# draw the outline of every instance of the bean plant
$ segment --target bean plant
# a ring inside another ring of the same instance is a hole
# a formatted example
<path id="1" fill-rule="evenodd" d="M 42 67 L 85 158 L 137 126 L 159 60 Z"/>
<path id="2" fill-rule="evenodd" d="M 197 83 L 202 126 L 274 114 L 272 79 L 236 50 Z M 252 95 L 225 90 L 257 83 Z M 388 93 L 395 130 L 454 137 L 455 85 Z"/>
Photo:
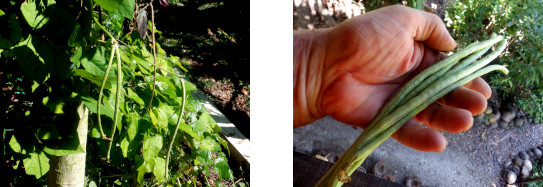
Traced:
<path id="1" fill-rule="evenodd" d="M 38 184 L 45 184 L 52 157 L 81 153 L 87 153 L 85 184 L 91 186 L 117 185 L 130 186 L 137 184 L 145 186 L 164 185 L 192 186 L 213 185 L 244 186 L 243 182 L 236 183 L 227 159 L 229 152 L 227 143 L 219 134 L 221 129 L 202 105 L 191 93 L 198 89 L 184 78 L 185 69 L 178 57 L 166 53 L 154 39 L 159 33 L 154 24 L 153 4 L 147 1 L 123 0 L 93 0 L 71 1 L 39 0 L 12 1 L 1 1 L 0 16 L 0 73 L 3 85 L 17 84 L 17 90 L 23 92 L 32 106 L 12 105 L 1 116 L 3 128 L 13 128 L 14 136 L 8 137 L 11 159 L 15 171 L 25 170 L 26 174 L 34 176 Z M 76 129 L 81 120 L 88 120 L 88 137 L 78 138 Z M 83 106 L 89 111 L 88 118 L 77 118 L 78 106 Z M 135 22 L 136 18 L 149 26 L 138 31 Z M 10 94 L 2 94 L 2 100 L 9 100 Z M 86 139 L 86 148 L 80 144 L 80 139 Z"/>
<path id="2" fill-rule="evenodd" d="M 503 35 L 510 41 L 507 46 L 507 51 L 498 63 L 506 65 L 512 72 L 506 77 L 496 74 L 492 74 L 488 77 L 493 88 L 497 90 L 499 94 L 507 100 L 512 100 L 526 112 L 533 117 L 536 123 L 540 123 L 543 118 L 543 108 L 540 107 L 543 103 L 543 81 L 541 78 L 543 75 L 543 45 L 541 42 L 543 38 L 543 1 L 503 0 L 494 1 L 486 0 L 480 1 L 468 0 L 454 1 L 447 9 L 447 12 L 444 20 L 451 34 L 461 46 L 468 44 L 476 40 L 480 40 L 487 39 L 491 33 L 498 33 Z"/>

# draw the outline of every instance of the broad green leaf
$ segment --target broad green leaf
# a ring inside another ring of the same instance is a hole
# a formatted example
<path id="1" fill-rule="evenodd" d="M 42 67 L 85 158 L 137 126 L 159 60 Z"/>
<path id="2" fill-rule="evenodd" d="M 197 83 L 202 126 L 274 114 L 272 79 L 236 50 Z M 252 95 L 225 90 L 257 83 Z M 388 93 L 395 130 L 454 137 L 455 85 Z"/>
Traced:
<path id="1" fill-rule="evenodd" d="M 162 136 L 160 135 L 155 135 L 145 140 L 142 153 L 143 153 L 143 158 L 145 162 L 149 163 L 154 162 L 155 157 L 158 156 L 159 151 L 162 149 L 163 142 L 162 140 Z"/>
<path id="2" fill-rule="evenodd" d="M 7 49 L 13 46 L 13 44 L 6 38 L 2 38 L 4 37 L 0 36 L 0 49 Z"/>
<path id="3" fill-rule="evenodd" d="M 133 100 L 137 103 L 142 106 L 145 106 L 145 104 L 143 100 L 133 91 L 131 90 L 133 89 L 127 88 L 127 93 L 128 91 L 127 97 Z"/>
<path id="4" fill-rule="evenodd" d="M 46 155 L 42 152 L 41 151 L 39 152 L 33 152 L 29 154 L 29 157 L 26 157 L 23 161 L 26 173 L 29 175 L 35 175 L 38 180 L 40 178 L 48 172 L 49 168 L 49 160 Z"/>
<path id="5" fill-rule="evenodd" d="M 97 125 L 95 125 L 91 130 L 90 135 L 91 133 L 91 137 L 96 138 L 101 138 L 101 135 L 98 129 Z"/>
<path id="6" fill-rule="evenodd" d="M 17 141 L 15 136 L 12 136 L 12 137 L 9 143 L 10 146 L 13 151 L 19 153 L 21 152 L 21 147 L 19 143 Z"/>
<path id="7" fill-rule="evenodd" d="M 73 70 L 74 76 L 80 76 L 88 80 L 89 80 L 99 86 L 101 86 L 103 79 L 103 75 L 101 76 L 96 75 L 91 73 L 86 70 L 80 69 L 75 69 Z M 107 76 L 107 80 L 105 86 L 104 84 L 104 89 L 111 89 L 112 87 L 112 83 L 116 83 L 117 82 L 116 78 Z"/>
<path id="8" fill-rule="evenodd" d="M 36 135 L 37 133 L 38 138 L 43 140 L 54 139 L 61 139 L 61 137 L 54 124 L 50 123 L 45 123 L 47 124 L 44 124 L 38 129 Z"/>
<path id="9" fill-rule="evenodd" d="M 137 180 L 140 185 L 142 185 L 144 180 L 144 176 L 146 172 L 147 173 L 146 169 L 146 165 L 144 162 L 144 164 L 140 166 L 137 170 L 138 170 Z"/>
<path id="10" fill-rule="evenodd" d="M 75 26 L 73 30 L 68 39 L 68 46 L 75 47 L 82 46 L 86 46 L 87 44 L 85 39 L 81 32 L 81 28 L 79 24 L 77 23 L 75 23 Z"/>
<path id="11" fill-rule="evenodd" d="M 51 12 L 49 11 L 54 11 L 54 7 L 56 3 L 54 0 L 35 0 L 37 1 L 32 0 L 28 0 L 28 1 L 22 3 L 20 8 L 23 15 L 23 16 L 28 24 L 28 25 L 34 29 L 39 29 L 45 25 L 49 20 L 49 16 L 44 14 L 48 14 Z M 47 5 L 44 4 L 44 2 L 47 2 Z"/>
<path id="12" fill-rule="evenodd" d="M 115 11 L 123 2 L 123 0 L 94 0 L 97 4 L 101 6 L 105 9 L 109 11 Z"/>
<path id="13" fill-rule="evenodd" d="M 123 157 L 125 157 L 126 159 L 127 156 L 129 144 L 129 141 L 127 140 L 127 136 L 123 136 L 122 140 L 121 141 L 121 147 L 123 155 Z"/>
<path id="14" fill-rule="evenodd" d="M 133 141 L 137 134 L 138 130 L 138 125 L 139 120 L 137 115 L 130 115 L 129 119 L 127 132 L 129 141 Z"/>
<path id="15" fill-rule="evenodd" d="M 0 18 L 3 16 L 5 16 L 4 10 L 3 12 L 0 8 Z"/>
<path id="16" fill-rule="evenodd" d="M 88 185 L 88 187 L 97 187 L 97 186 L 96 182 L 92 181 L 90 181 Z"/>
<path id="17" fill-rule="evenodd" d="M 93 98 L 86 96 L 81 96 L 82 99 L 85 104 L 91 113 L 97 113 L 97 101 Z M 104 106 L 105 105 L 101 105 L 100 110 L 101 110 L 101 114 L 111 118 L 112 120 L 114 115 L 113 111 L 113 108 Z"/>
<path id="18" fill-rule="evenodd" d="M 123 0 L 122 3 L 113 13 L 124 17 L 129 19 L 132 20 L 135 7 L 135 0 Z"/>
<path id="19" fill-rule="evenodd" d="M 157 116 L 154 111 L 154 109 L 150 111 L 149 114 L 149 115 L 151 119 L 152 124 L 156 127 L 158 127 L 158 121 Z"/>
<path id="20" fill-rule="evenodd" d="M 78 48 L 76 52 L 71 59 L 71 62 L 73 62 L 75 67 L 75 68 L 79 68 L 81 64 L 80 61 L 80 59 L 82 55 L 82 48 Z"/>
<path id="21" fill-rule="evenodd" d="M 48 68 L 45 63 L 45 59 L 50 59 L 46 61 L 52 62 L 51 61 L 53 53 L 50 48 L 44 47 L 49 44 L 39 39 L 34 39 L 33 35 L 30 35 L 28 38 L 18 44 L 14 49 L 15 56 L 17 61 L 19 65 L 23 71 L 25 78 L 33 83 L 32 88 L 32 93 L 42 83 L 46 81 L 50 76 L 48 72 L 43 70 Z M 39 46 L 41 53 L 38 53 L 35 46 Z"/>
<path id="22" fill-rule="evenodd" d="M 215 141 L 208 137 L 200 142 L 200 148 L 207 151 L 220 151 L 220 147 Z"/>
<path id="23" fill-rule="evenodd" d="M 19 23 L 19 19 L 18 19 L 16 14 L 15 13 L 11 13 L 10 16 L 9 26 L 11 31 L 10 34 L 10 38 L 13 44 L 18 43 L 22 40 L 22 31 Z"/>
<path id="24" fill-rule="evenodd" d="M 164 159 L 160 157 L 156 157 L 155 162 L 154 168 L 153 171 L 154 176 L 156 177 L 159 182 L 163 180 L 165 169 L 165 159 Z"/>
<path id="25" fill-rule="evenodd" d="M 110 52 L 106 54 L 106 48 L 102 46 L 99 47 L 90 49 L 90 50 L 83 52 L 82 56 L 80 60 L 81 63 L 85 69 L 93 75 L 102 76 L 104 75 L 107 68 L 108 62 L 110 56 Z M 117 77 L 115 76 L 116 74 L 114 68 L 111 68 L 108 76 L 111 77 Z"/>
<path id="26" fill-rule="evenodd" d="M 215 122 L 207 112 L 203 112 L 197 122 L 194 128 L 194 131 L 199 132 L 207 132 L 211 133 L 212 131 L 212 126 L 215 125 L 216 125 Z"/>
<path id="27" fill-rule="evenodd" d="M 218 155 L 214 161 L 214 163 L 217 173 L 222 177 L 220 178 L 226 179 L 228 180 L 233 179 L 233 173 L 229 166 L 226 157 L 223 155 L 225 154 L 221 152 L 219 156 Z"/>
<path id="28" fill-rule="evenodd" d="M 59 141 L 54 141 L 55 143 L 54 144 L 50 146 L 46 145 L 43 149 L 43 153 L 44 152 L 50 155 L 59 156 L 63 156 L 76 153 L 85 153 L 85 152 L 79 143 L 79 140 L 76 138 L 71 138 L 73 139 L 68 141 L 71 143 L 67 143 Z"/>

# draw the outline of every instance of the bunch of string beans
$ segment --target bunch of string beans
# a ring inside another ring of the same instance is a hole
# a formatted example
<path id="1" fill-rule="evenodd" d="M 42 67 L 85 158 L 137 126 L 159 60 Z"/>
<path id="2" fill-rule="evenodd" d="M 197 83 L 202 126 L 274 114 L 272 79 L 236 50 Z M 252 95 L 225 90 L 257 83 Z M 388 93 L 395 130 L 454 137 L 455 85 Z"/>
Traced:
<path id="1" fill-rule="evenodd" d="M 318 182 L 317 186 L 340 186 L 344 183 L 350 181 L 350 175 L 363 163 L 366 158 L 372 151 L 406 123 L 410 119 L 431 104 L 448 93 L 478 77 L 495 70 L 499 70 L 505 74 L 509 74 L 507 68 L 501 65 L 486 65 L 499 56 L 506 47 L 506 41 L 502 36 L 493 34 L 489 40 L 473 43 L 461 50 L 426 69 L 408 82 L 380 111 L 376 117 L 367 127 L 357 139 L 326 174 Z M 477 59 L 484 54 L 496 43 L 498 43 L 494 51 L 482 58 L 478 60 Z M 458 62 L 463 58 L 462 62 Z"/>

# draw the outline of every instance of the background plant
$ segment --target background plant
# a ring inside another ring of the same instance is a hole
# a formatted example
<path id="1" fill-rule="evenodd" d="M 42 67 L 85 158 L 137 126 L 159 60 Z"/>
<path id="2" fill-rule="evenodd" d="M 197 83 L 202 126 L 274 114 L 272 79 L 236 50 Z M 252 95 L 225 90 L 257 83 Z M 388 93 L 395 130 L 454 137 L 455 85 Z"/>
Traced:
<path id="1" fill-rule="evenodd" d="M 531 116 L 533 117 L 536 123 L 540 123 L 543 116 L 543 108 L 541 108 L 543 93 L 543 82 L 539 79 L 543 74 L 543 64 L 542 45 L 541 40 L 543 36 L 543 18 L 541 10 L 543 10 L 543 2 L 537 1 L 503 0 L 493 1 L 483 0 L 485 1 L 461 0 L 453 3 L 447 8 L 447 12 L 444 20 L 452 35 L 461 46 L 476 40 L 482 40 L 488 38 L 491 33 L 498 33 L 506 36 L 510 43 L 508 44 L 507 53 L 500 58 L 498 64 L 505 64 L 512 72 L 506 77 L 496 74 L 492 74 L 488 77 L 493 88 L 497 90 L 499 94 L 507 100 L 513 101 Z"/>
<path id="2" fill-rule="evenodd" d="M 2 108 L 8 111 L 0 114 L 4 129 L 14 129 L 14 135 L 5 137 L 4 141 L 9 142 L 8 159 L 15 172 L 22 175 L 22 171 L 36 177 L 14 176 L 9 181 L 20 185 L 37 183 L 42 185 L 46 181 L 50 157 L 84 152 L 76 141 L 74 119 L 76 104 L 83 102 L 90 112 L 88 123 L 89 127 L 87 146 L 86 180 L 88 185 L 121 185 L 126 186 L 139 185 L 172 184 L 185 186 L 204 185 L 244 185 L 244 181 L 236 183 L 227 159 L 228 150 L 226 141 L 219 136 L 220 129 L 209 114 L 190 93 L 197 88 L 185 80 L 185 89 L 180 86 L 182 77 L 177 74 L 184 69 L 178 57 L 166 54 L 158 44 L 153 44 L 151 36 L 160 33 L 153 25 L 150 16 L 154 13 L 147 2 L 124 0 L 104 1 L 100 0 L 72 2 L 48 0 L 4 1 L 0 9 L 0 22 L 7 27 L 0 28 L 0 79 L 3 85 L 11 85 L 12 90 L 2 93 Z M 148 13 L 149 17 L 142 20 L 149 25 L 138 32 L 134 18 Z M 97 112 L 99 104 L 104 134 L 113 138 L 112 142 L 103 138 L 98 127 Z M 176 138 L 172 139 L 184 100 L 185 104 Z M 102 103 L 97 102 L 103 78 L 105 80 Z M 14 100 L 14 92 L 25 92 L 18 102 Z M 106 74 L 108 63 L 114 54 L 113 68 Z M 113 121 L 118 102 L 119 116 L 117 122 Z M 168 169 L 165 160 L 167 154 L 172 154 Z M 150 33 L 145 37 L 141 38 L 140 31 Z M 112 54 L 117 45 L 120 53 Z M 172 149 L 166 146 L 174 141 Z M 156 56 L 151 50 L 156 46 Z"/>

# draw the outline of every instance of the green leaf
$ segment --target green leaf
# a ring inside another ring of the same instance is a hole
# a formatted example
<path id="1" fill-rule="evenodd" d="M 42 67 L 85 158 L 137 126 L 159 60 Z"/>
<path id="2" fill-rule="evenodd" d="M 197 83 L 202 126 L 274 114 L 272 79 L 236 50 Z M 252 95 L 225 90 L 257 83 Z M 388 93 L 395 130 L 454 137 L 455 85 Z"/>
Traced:
<path id="1" fill-rule="evenodd" d="M 81 64 L 80 61 L 80 59 L 82 55 L 82 48 L 78 48 L 76 52 L 71 59 L 71 62 L 73 62 L 75 67 L 75 68 L 79 68 Z"/>
<path id="2" fill-rule="evenodd" d="M 75 26 L 73 30 L 68 39 L 68 46 L 72 47 L 85 46 L 87 45 L 86 40 L 85 40 L 83 35 L 81 32 L 81 28 L 79 24 L 75 22 Z"/>
<path id="3" fill-rule="evenodd" d="M 155 162 L 154 168 L 153 171 L 154 176 L 156 177 L 159 182 L 163 180 L 165 169 L 165 159 L 164 159 L 160 157 L 156 157 Z"/>
<path id="4" fill-rule="evenodd" d="M 101 138 L 101 135 L 99 131 L 97 126 L 93 126 L 93 128 L 91 130 L 91 137 L 96 138 Z"/>
<path id="5" fill-rule="evenodd" d="M 14 43 L 19 43 L 22 39 L 22 31 L 20 26 L 19 21 L 17 18 L 17 16 L 15 13 L 11 13 L 10 15 L 10 19 L 9 24 L 11 32 L 10 33 L 10 38 L 13 44 Z"/>
<path id="6" fill-rule="evenodd" d="M 162 148 L 163 145 L 162 136 L 158 135 L 155 135 L 145 140 L 142 153 L 143 153 L 143 158 L 146 163 L 154 162 L 155 157 L 157 157 L 159 152 Z"/>
<path id="7" fill-rule="evenodd" d="M 128 136 L 128 140 L 131 141 L 136 137 L 138 130 L 138 125 L 139 120 L 137 115 L 130 115 L 129 119 L 127 132 Z"/>
<path id="8" fill-rule="evenodd" d="M 80 76 L 88 80 L 89 80 L 99 86 L 101 86 L 103 79 L 103 75 L 101 76 L 95 75 L 85 70 L 81 69 L 75 69 L 73 70 L 74 76 Z M 104 89 L 111 89 L 112 87 L 112 83 L 116 83 L 117 82 L 116 78 L 110 77 L 108 75 L 106 83 L 104 86 Z"/>
<path id="9" fill-rule="evenodd" d="M 191 127 L 187 124 L 183 122 L 181 122 L 181 124 L 179 126 L 179 130 L 180 130 L 188 134 L 192 137 L 198 140 L 199 141 L 201 141 L 200 135 L 199 137 L 198 134 L 193 131 Z"/>
<path id="10" fill-rule="evenodd" d="M 45 63 L 45 59 L 51 59 L 53 54 L 51 49 L 47 48 L 48 44 L 40 39 L 34 39 L 33 35 L 30 35 L 28 38 L 18 44 L 14 49 L 15 56 L 17 61 L 19 65 L 23 71 L 26 79 L 33 82 L 32 89 L 32 93 L 42 83 L 46 81 L 50 76 L 49 72 L 43 70 L 48 68 Z M 37 52 L 35 46 L 40 47 L 41 54 Z M 52 60 L 48 60 L 49 62 Z"/>
<path id="11" fill-rule="evenodd" d="M 19 143 L 17 141 L 15 136 L 12 136 L 12 137 L 9 143 L 10 146 L 13 151 L 19 153 L 21 152 L 21 147 Z"/>
<path id="12" fill-rule="evenodd" d="M 4 10 L 3 12 L 0 8 L 0 18 L 3 16 L 5 16 Z"/>
<path id="13" fill-rule="evenodd" d="M 0 49 L 7 49 L 13 46 L 13 45 L 10 40 L 7 39 L 2 37 L 1 35 L 0 38 Z"/>
<path id="14" fill-rule="evenodd" d="M 86 96 L 81 96 L 82 99 L 85 104 L 89 110 L 89 111 L 93 113 L 97 113 L 97 101 L 94 99 L 90 97 Z M 101 112 L 101 114 L 111 118 L 112 120 L 114 115 L 113 108 L 109 107 L 107 107 L 102 104 L 100 108 Z"/>
<path id="15" fill-rule="evenodd" d="M 113 13 L 124 17 L 129 19 L 132 20 L 135 7 L 135 0 L 123 0 L 122 3 Z"/>
<path id="16" fill-rule="evenodd" d="M 45 14 L 48 14 L 53 11 L 56 3 L 54 0 L 39 0 L 33 1 L 34 0 L 30 0 L 21 4 L 21 11 L 28 25 L 34 29 L 39 29 L 45 25 L 49 20 L 49 16 Z M 44 3 L 44 1 L 48 4 L 46 6 Z"/>
<path id="17" fill-rule="evenodd" d="M 217 124 L 215 122 L 207 112 L 203 112 L 197 122 L 194 128 L 194 131 L 199 132 L 206 132 L 210 133 L 213 131 L 212 126 Z"/>
<path id="18" fill-rule="evenodd" d="M 145 173 L 147 173 L 146 169 L 146 165 L 145 163 L 141 165 L 137 170 L 138 170 L 138 174 L 137 179 L 138 183 L 141 185 L 143 184 L 144 178 Z"/>
<path id="19" fill-rule="evenodd" d="M 133 89 L 127 88 L 128 95 L 126 96 L 129 98 L 133 100 L 141 106 L 145 106 L 145 104 L 143 100 L 133 91 L 131 90 Z"/>
<path id="20" fill-rule="evenodd" d="M 217 172 L 220 176 L 221 178 L 226 179 L 228 180 L 233 179 L 233 173 L 229 166 L 226 157 L 225 158 L 224 153 L 221 152 L 220 156 L 219 156 L 214 160 L 214 164 Z"/>
<path id="21" fill-rule="evenodd" d="M 207 138 L 203 140 L 200 142 L 200 146 L 199 148 L 203 149 L 201 150 L 212 151 L 220 151 L 221 148 L 220 147 L 214 140 L 209 137 L 205 137 Z"/>
<path id="22" fill-rule="evenodd" d="M 157 116 L 154 111 L 155 111 L 154 109 L 149 112 L 149 113 L 152 123 L 155 127 L 158 127 L 158 121 Z"/>
<path id="23" fill-rule="evenodd" d="M 123 136 L 121 142 L 121 150 L 122 148 L 123 157 L 125 157 L 126 159 L 127 156 L 129 144 L 129 141 L 127 140 L 127 136 Z"/>
<path id="24" fill-rule="evenodd" d="M 97 4 L 101 6 L 105 9 L 109 11 L 115 11 L 123 2 L 123 0 L 94 0 Z"/>
<path id="25" fill-rule="evenodd" d="M 35 175 L 37 179 L 41 178 L 43 176 L 48 172 L 49 168 L 49 160 L 46 155 L 42 152 L 41 151 L 39 152 L 33 152 L 28 155 L 30 156 L 24 159 L 23 158 L 24 167 L 25 165 L 25 170 L 28 175 Z"/>
<path id="26" fill-rule="evenodd" d="M 104 75 L 107 68 L 109 58 L 110 54 L 106 54 L 106 48 L 102 46 L 95 48 L 93 48 L 83 53 L 81 58 L 80 61 L 84 68 L 93 75 L 102 76 Z M 108 77 L 114 77 L 116 80 L 115 72 L 112 68 L 110 71 Z M 106 57 L 107 55 L 107 59 L 106 61 Z"/>
<path id="27" fill-rule="evenodd" d="M 47 145 L 43 148 L 43 152 L 44 152 L 50 155 L 59 156 L 63 156 L 76 153 L 85 153 L 85 152 L 79 143 L 79 139 L 77 138 L 71 138 L 73 139 L 68 141 L 70 141 L 70 143 L 66 143 L 59 141 L 53 141 L 56 142 L 52 145 Z"/>
<path id="28" fill-rule="evenodd" d="M 92 181 L 90 181 L 88 185 L 88 187 L 97 187 L 97 186 L 96 182 Z"/>
<path id="29" fill-rule="evenodd" d="M 47 124 L 43 124 L 37 131 L 37 134 L 38 138 L 43 140 L 54 139 L 61 139 L 61 137 L 59 133 L 56 128 L 56 125 L 55 125 L 51 123 L 45 123 Z"/>

